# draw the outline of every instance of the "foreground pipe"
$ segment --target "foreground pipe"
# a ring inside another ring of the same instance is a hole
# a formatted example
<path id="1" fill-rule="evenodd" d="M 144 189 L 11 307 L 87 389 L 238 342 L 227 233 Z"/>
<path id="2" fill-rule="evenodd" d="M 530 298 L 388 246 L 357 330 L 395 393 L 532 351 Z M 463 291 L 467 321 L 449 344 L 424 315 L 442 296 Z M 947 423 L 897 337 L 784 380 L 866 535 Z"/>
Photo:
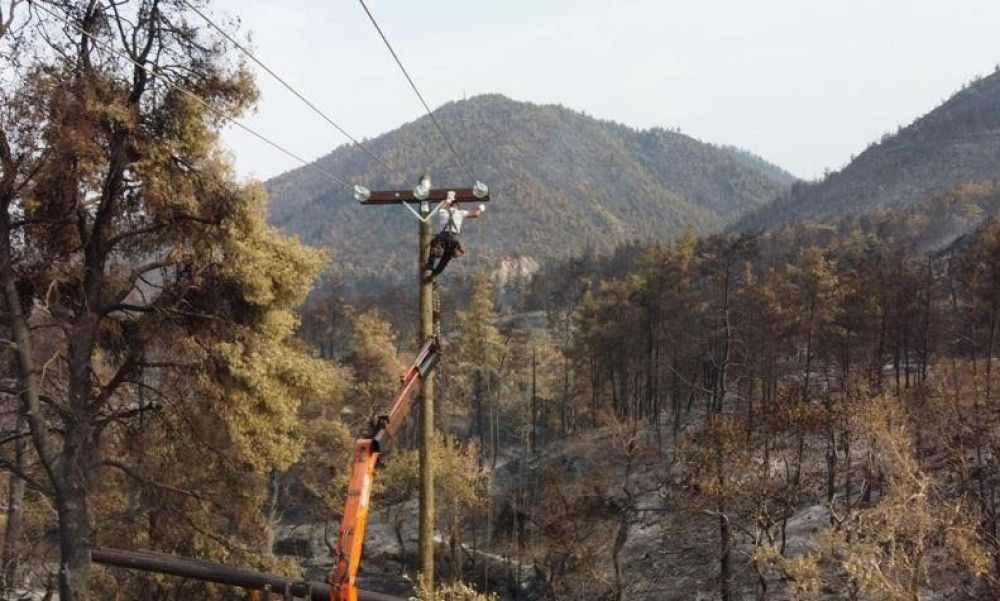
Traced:
<path id="1" fill-rule="evenodd" d="M 275 595 L 283 594 L 286 586 L 290 586 L 292 595 L 299 598 L 305 598 L 311 601 L 330 601 L 330 586 L 325 583 L 297 581 L 278 575 L 261 573 L 219 564 L 146 551 L 129 551 L 106 548 L 96 548 L 91 551 L 94 563 L 124 568 L 165 574 L 259 591 L 268 588 Z M 367 591 L 359 591 L 359 601 L 403 601 L 403 598 Z"/>

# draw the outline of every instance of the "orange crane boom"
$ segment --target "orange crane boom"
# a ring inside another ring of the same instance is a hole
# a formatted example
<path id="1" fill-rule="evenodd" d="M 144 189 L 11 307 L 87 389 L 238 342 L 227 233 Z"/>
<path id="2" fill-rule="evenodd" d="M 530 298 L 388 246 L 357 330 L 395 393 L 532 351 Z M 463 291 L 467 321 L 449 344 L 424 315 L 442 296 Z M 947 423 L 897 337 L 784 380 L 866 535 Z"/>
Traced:
<path id="1" fill-rule="evenodd" d="M 424 345 L 411 365 L 401 376 L 400 388 L 393 400 L 387 413 L 381 414 L 373 421 L 370 437 L 358 439 L 355 443 L 347 499 L 340 527 L 338 542 L 334 556 L 334 567 L 330 577 L 330 601 L 359 601 L 356 577 L 361 558 L 375 469 L 383 441 L 395 433 L 405 420 L 411 408 L 410 393 L 434 366 L 440 358 L 440 348 L 436 339 L 431 338 Z"/>

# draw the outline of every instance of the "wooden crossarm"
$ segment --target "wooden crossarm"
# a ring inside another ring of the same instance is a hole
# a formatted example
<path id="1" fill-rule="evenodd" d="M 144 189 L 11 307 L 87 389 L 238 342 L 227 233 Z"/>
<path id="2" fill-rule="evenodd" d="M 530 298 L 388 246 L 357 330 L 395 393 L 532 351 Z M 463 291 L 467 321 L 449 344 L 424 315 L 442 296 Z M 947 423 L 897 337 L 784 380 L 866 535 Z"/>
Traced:
<path id="1" fill-rule="evenodd" d="M 414 197 L 412 190 L 383 190 L 379 191 L 372 191 L 370 197 L 359 204 L 366 205 L 379 205 L 396 204 L 400 202 L 419 203 L 423 201 Z M 444 200 L 450 190 L 455 192 L 455 203 L 485 203 L 490 201 L 490 195 L 479 198 L 474 195 L 472 188 L 438 188 L 430 190 L 427 202 L 436 203 Z"/>

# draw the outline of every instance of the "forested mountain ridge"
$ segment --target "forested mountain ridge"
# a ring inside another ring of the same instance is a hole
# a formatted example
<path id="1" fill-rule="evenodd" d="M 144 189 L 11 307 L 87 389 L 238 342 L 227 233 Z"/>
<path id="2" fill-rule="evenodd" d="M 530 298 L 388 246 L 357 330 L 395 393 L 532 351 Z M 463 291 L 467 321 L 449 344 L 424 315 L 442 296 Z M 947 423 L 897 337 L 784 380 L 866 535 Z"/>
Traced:
<path id="1" fill-rule="evenodd" d="M 788 194 L 740 219 L 737 229 L 774 227 L 794 218 L 822 221 L 852 213 L 885 206 L 909 206 L 924 198 L 947 191 L 966 183 L 1000 180 L 1000 71 L 971 83 L 935 109 L 869 147 L 841 170 L 830 174 L 818 182 L 800 182 L 793 185 Z"/>
<path id="2" fill-rule="evenodd" d="M 700 232 L 717 229 L 786 191 L 795 177 L 745 151 L 703 143 L 685 135 L 663 129 L 639 130 L 560 107 L 519 102 L 500 95 L 486 95 L 444 105 L 436 114 L 464 158 L 475 168 L 475 176 L 491 186 L 493 202 L 485 224 L 487 256 L 527 255 L 539 259 L 566 256 L 589 246 L 604 250 L 631 238 L 660 238 L 674 236 L 688 226 Z M 408 273 L 412 262 L 411 247 L 398 241 L 414 229 L 413 217 L 401 208 L 358 208 L 347 189 L 338 189 L 305 166 L 266 182 L 272 198 L 270 221 L 312 245 L 331 247 L 338 263 L 349 257 L 348 271 L 368 275 Z M 365 143 L 373 152 L 414 180 L 424 170 L 432 174 L 436 185 L 470 186 L 469 177 L 457 169 L 429 118 L 424 117 Z M 415 182 L 396 179 L 354 147 L 344 146 L 317 161 L 318 166 L 345 179 L 372 187 L 411 187 Z M 470 232 L 470 245 L 474 248 L 480 236 Z"/>

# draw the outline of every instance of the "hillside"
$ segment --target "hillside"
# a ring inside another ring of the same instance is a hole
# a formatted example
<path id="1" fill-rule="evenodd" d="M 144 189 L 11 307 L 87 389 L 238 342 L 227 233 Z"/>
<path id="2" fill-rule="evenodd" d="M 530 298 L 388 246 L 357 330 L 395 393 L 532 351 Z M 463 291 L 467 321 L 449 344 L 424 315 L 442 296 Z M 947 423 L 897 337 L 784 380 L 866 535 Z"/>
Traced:
<path id="1" fill-rule="evenodd" d="M 744 150 L 707 144 L 676 132 L 659 129 L 641 131 L 557 106 L 517 102 L 499 95 L 487 95 L 445 105 L 437 113 L 458 148 L 475 168 L 477 177 L 490 184 L 494 201 L 481 231 L 470 225 L 467 248 L 474 251 L 484 242 L 488 258 L 517 255 L 543 259 L 575 253 L 588 246 L 604 250 L 631 238 L 671 237 L 689 226 L 700 232 L 724 227 L 748 210 L 761 206 L 786 191 L 794 177 Z M 402 209 L 358 207 L 345 189 L 335 189 L 309 168 L 301 168 L 269 180 L 272 223 L 301 237 L 305 243 L 332 248 L 339 264 L 357 275 L 406 274 L 413 262 L 410 245 L 399 241 L 415 229 L 413 217 Z M 453 166 L 429 119 L 424 117 L 366 143 L 373 151 L 415 180 L 424 169 L 433 174 L 436 185 L 468 186 L 472 182 Z M 414 181 L 394 181 L 356 149 L 345 145 L 317 161 L 323 169 L 370 187 L 411 187 Z"/>
<path id="2" fill-rule="evenodd" d="M 909 206 L 921 199 L 950 190 L 964 183 L 1000 180 L 1000 71 L 971 84 L 938 107 L 896 133 L 869 147 L 843 169 L 830 175 L 820 182 L 794 184 L 789 194 L 741 219 L 737 228 L 764 228 L 776 226 L 792 218 L 822 220 L 888 206 Z"/>

